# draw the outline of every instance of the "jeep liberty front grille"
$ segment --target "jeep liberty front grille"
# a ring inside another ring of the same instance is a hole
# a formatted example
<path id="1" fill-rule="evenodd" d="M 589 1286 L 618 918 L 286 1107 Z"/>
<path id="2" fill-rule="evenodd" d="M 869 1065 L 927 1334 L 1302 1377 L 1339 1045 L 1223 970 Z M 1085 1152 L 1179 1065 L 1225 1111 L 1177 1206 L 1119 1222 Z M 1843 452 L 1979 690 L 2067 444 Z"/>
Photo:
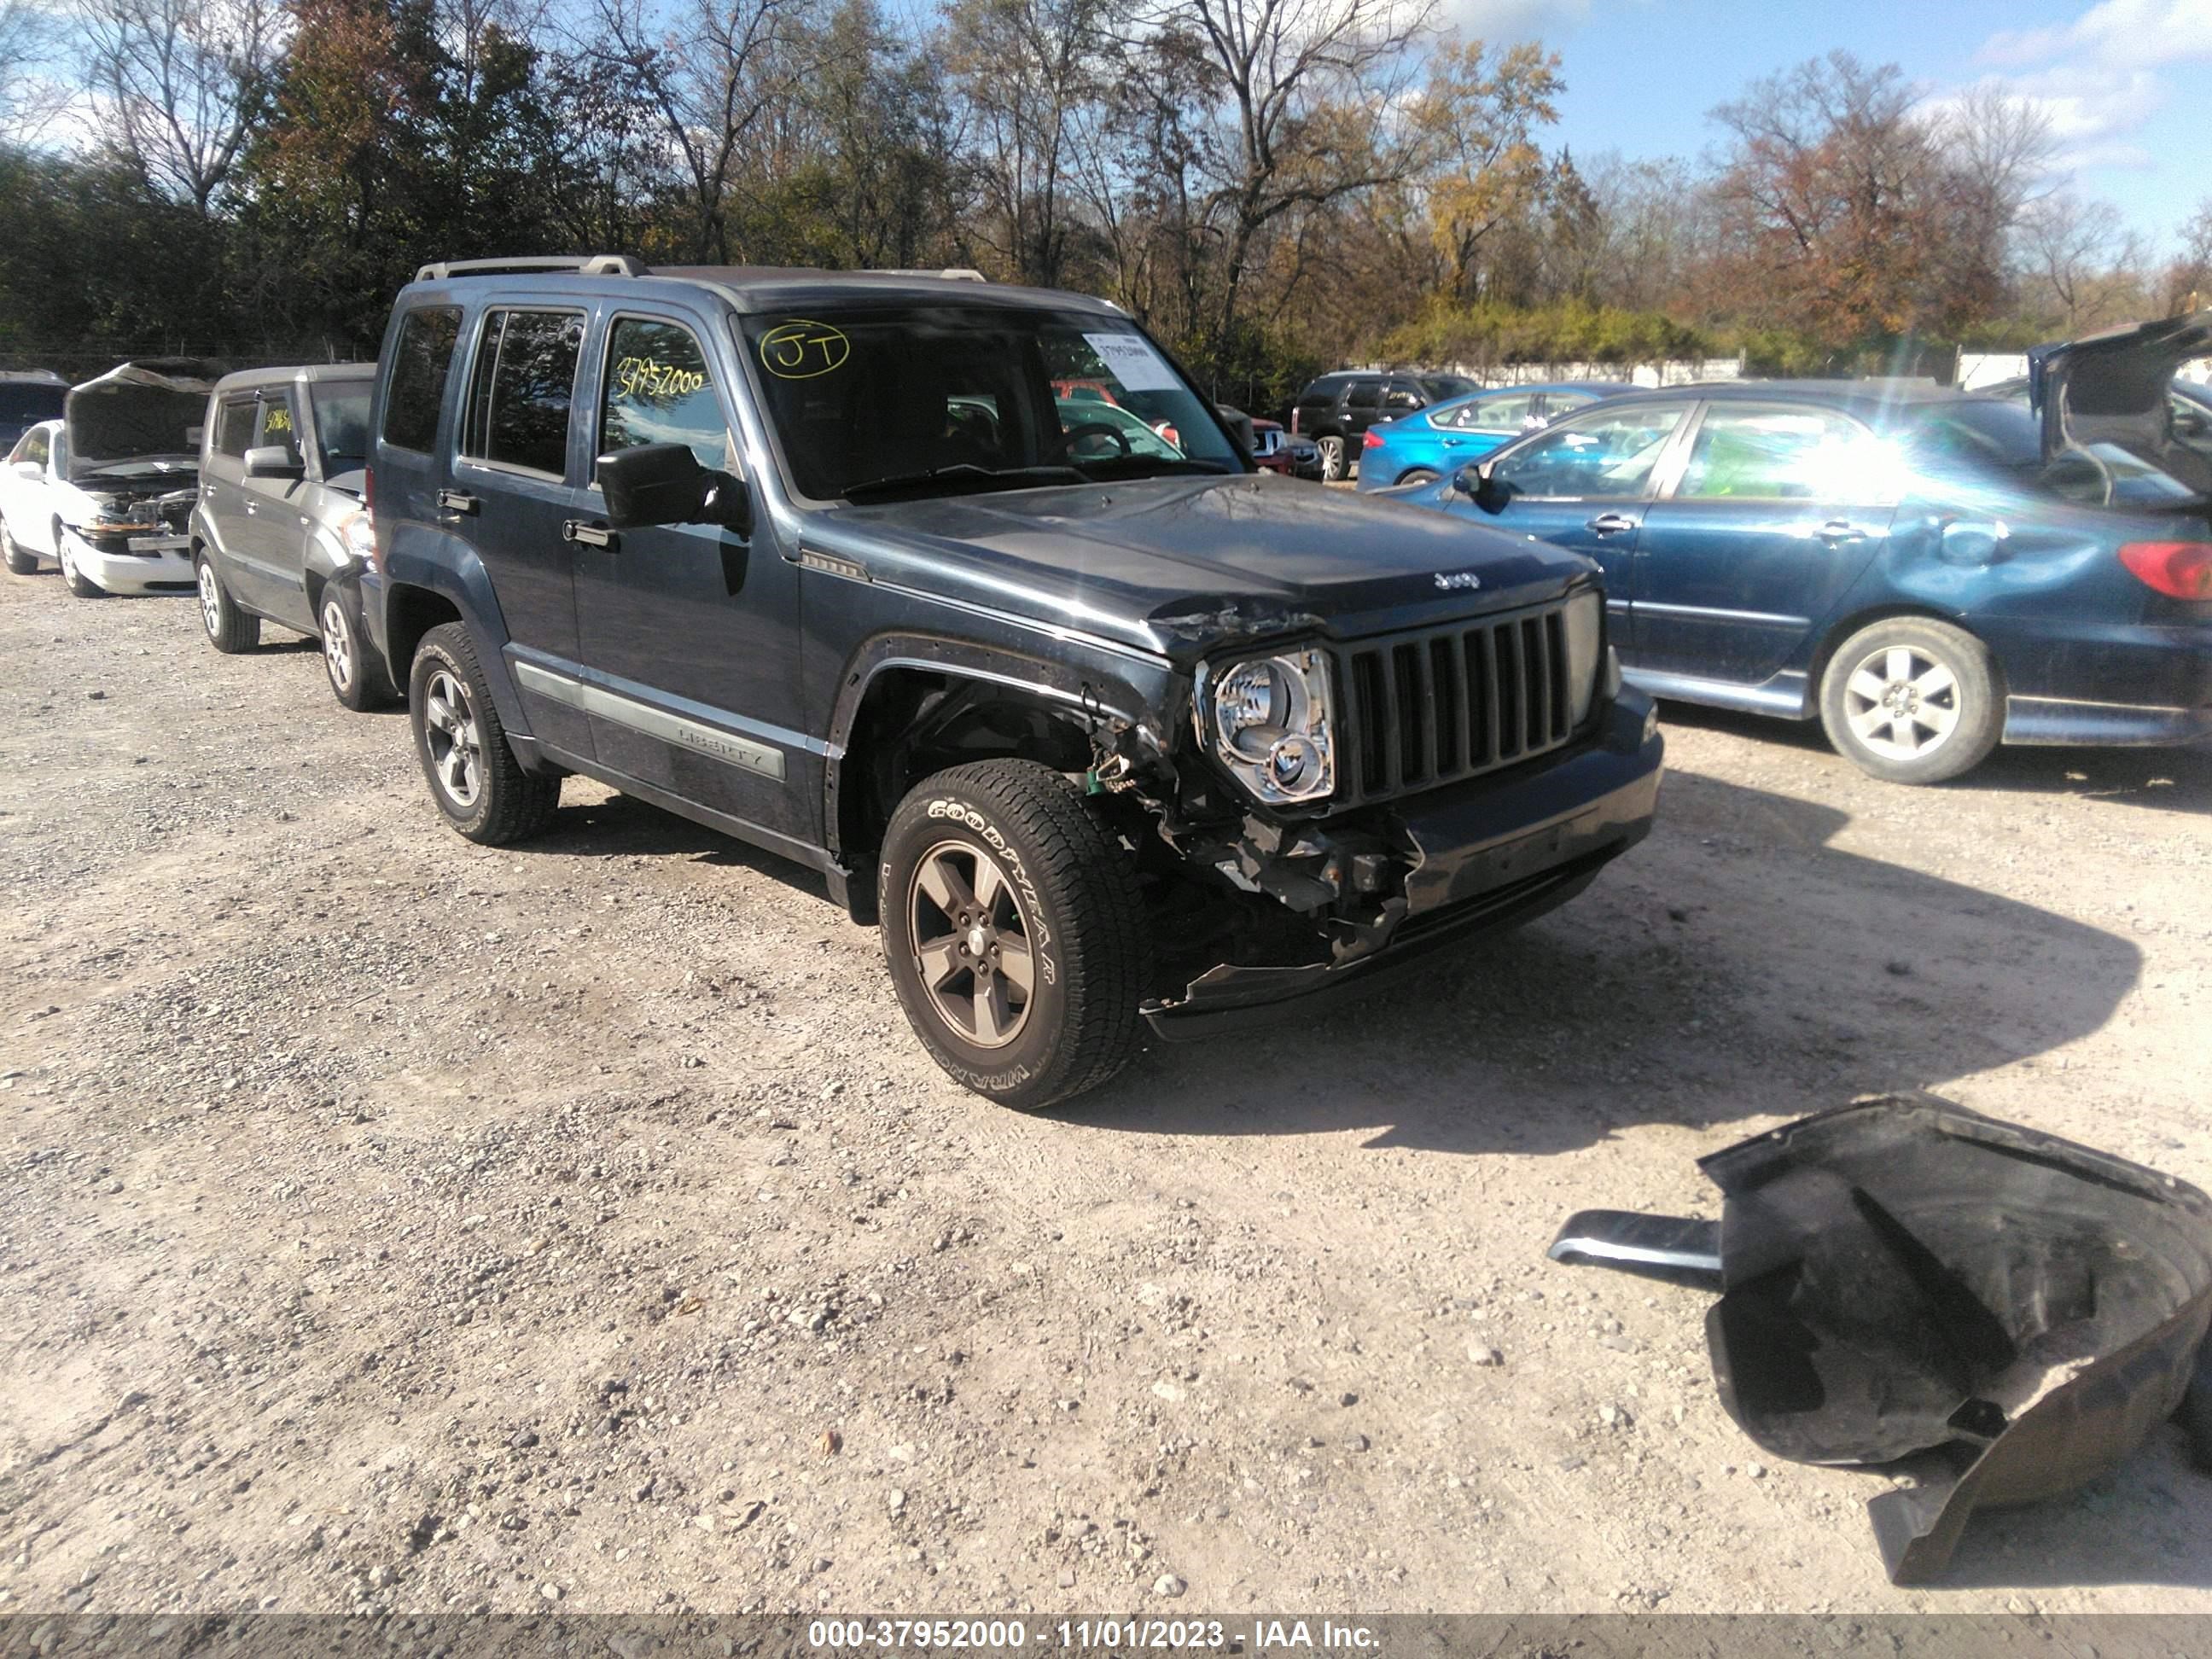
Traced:
<path id="1" fill-rule="evenodd" d="M 1344 772 L 1339 803 L 1348 805 L 1386 799 L 1498 769 L 1562 746 L 1571 736 L 1568 654 L 1563 603 L 1335 647 Z"/>

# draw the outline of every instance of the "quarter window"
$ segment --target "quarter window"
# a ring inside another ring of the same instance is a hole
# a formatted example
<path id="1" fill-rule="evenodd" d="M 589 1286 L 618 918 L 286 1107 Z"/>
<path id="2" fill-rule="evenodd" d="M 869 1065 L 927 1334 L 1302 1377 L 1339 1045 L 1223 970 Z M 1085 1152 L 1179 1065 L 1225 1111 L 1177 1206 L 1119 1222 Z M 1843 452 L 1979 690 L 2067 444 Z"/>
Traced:
<path id="1" fill-rule="evenodd" d="M 1867 471 L 1866 434 L 1853 422 L 1839 416 L 1813 409 L 1730 409 L 1716 404 L 1707 410 L 1675 495 L 1677 499 L 1832 499 L 1851 494 L 1853 479 Z"/>
<path id="2" fill-rule="evenodd" d="M 565 475 L 571 404 L 584 323 L 578 313 L 514 310 L 491 312 L 486 315 L 471 391 L 468 422 L 461 453 L 470 458 L 559 477 Z"/>
<path id="3" fill-rule="evenodd" d="M 247 449 L 253 446 L 258 419 L 258 405 L 251 398 L 227 402 L 222 405 L 218 422 L 217 452 L 231 458 L 242 458 Z"/>
<path id="4" fill-rule="evenodd" d="M 609 331 L 599 431 L 599 453 L 654 443 L 688 444 L 701 465 L 711 471 L 727 471 L 730 443 L 725 416 L 706 357 L 695 336 L 680 325 L 646 319 L 622 318 Z"/>
<path id="5" fill-rule="evenodd" d="M 1580 416 L 1503 452 L 1491 464 L 1491 477 L 1523 495 L 1569 499 L 1638 497 L 1648 492 L 1656 465 L 1686 412 L 1682 405 L 1643 405 Z"/>
<path id="6" fill-rule="evenodd" d="M 383 429 L 384 441 L 400 447 L 427 453 L 435 447 L 439 419 L 459 329 L 460 309 L 443 307 L 412 310 L 404 319 L 392 362 Z"/>

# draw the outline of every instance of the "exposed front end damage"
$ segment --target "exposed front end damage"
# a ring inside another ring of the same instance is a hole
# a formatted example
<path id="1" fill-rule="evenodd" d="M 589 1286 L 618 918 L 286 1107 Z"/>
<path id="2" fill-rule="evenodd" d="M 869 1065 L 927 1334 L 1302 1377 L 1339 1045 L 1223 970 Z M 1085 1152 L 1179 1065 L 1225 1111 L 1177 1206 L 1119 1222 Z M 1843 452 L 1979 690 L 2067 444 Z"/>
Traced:
<path id="1" fill-rule="evenodd" d="M 1152 876 L 1159 975 L 1143 1014 L 1159 1036 L 1198 1037 L 1374 978 L 1437 948 L 1532 918 L 1575 896 L 1607 862 L 1647 835 L 1656 810 L 1663 751 L 1647 698 L 1626 690 L 1605 705 L 1581 738 L 1523 763 L 1392 799 L 1305 815 L 1267 811 L 1240 797 L 1188 750 L 1171 757 L 1131 731 L 1096 730 L 1092 787 L 1114 798 Z"/>
<path id="2" fill-rule="evenodd" d="M 1551 1255 L 1723 1291 L 1705 1319 L 1708 1345 L 1723 1407 L 1754 1442 L 1775 1455 L 1815 1464 L 1885 1466 L 1896 1482 L 1868 1504 L 1879 1547 L 1893 1581 L 1920 1583 L 1942 1572 L 1974 1509 L 2027 1503 L 2072 1492 L 2119 1464 L 2172 1416 L 2193 1437 L 2199 1465 L 2212 1460 L 2212 1367 L 2202 1355 L 2212 1310 L 2212 1200 L 2191 1185 L 2112 1156 L 1917 1094 L 1870 1098 L 1784 1127 L 1700 1161 L 1727 1200 L 1719 1224 L 1606 1212 L 1577 1214 L 1562 1230 Z"/>

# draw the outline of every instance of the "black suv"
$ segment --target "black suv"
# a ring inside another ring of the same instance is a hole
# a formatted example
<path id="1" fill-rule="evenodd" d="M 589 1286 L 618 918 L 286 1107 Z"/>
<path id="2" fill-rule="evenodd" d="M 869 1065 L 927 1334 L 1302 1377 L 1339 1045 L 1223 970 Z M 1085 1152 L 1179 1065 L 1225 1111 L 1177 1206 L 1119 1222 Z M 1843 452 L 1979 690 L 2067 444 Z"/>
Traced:
<path id="1" fill-rule="evenodd" d="M 495 845 L 548 827 L 563 776 L 574 770 L 813 867 L 856 921 L 880 923 L 892 982 L 916 1033 L 948 1072 L 977 1091 L 1030 1107 L 1070 1097 L 1110 1077 L 1149 1026 L 1164 1036 L 1212 1030 L 1478 930 L 1521 921 L 1568 899 L 1650 827 L 1662 755 L 1649 700 L 1621 688 L 1591 562 L 1388 501 L 1315 491 L 1256 472 L 1207 399 L 1125 313 L 1102 301 L 942 274 L 647 268 L 619 258 L 426 266 L 398 298 L 381 354 L 373 423 L 371 635 L 405 678 L 415 738 L 434 800 L 461 835 Z M 1104 389 L 1097 413 L 1054 387 L 1078 380 Z"/>
<path id="2" fill-rule="evenodd" d="M 1323 481 L 1339 481 L 1351 476 L 1359 454 L 1361 440 L 1370 426 L 1479 390 L 1476 383 L 1462 376 L 1341 371 L 1321 376 L 1309 384 L 1292 404 L 1290 423 L 1291 433 L 1314 440 L 1319 448 Z"/>

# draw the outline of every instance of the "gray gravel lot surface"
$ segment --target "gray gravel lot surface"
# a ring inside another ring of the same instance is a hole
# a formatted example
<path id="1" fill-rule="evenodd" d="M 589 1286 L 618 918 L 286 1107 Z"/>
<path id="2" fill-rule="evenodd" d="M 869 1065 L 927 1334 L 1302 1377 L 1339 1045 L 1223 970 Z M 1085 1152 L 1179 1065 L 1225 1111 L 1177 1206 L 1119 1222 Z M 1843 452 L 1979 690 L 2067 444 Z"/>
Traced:
<path id="1" fill-rule="evenodd" d="M 1694 1157 L 1865 1091 L 1917 1084 L 2210 1185 L 2212 755 L 2008 751 L 1962 787 L 1909 792 L 1867 781 L 1805 732 L 1674 709 L 1662 828 L 1568 909 L 1366 1003 L 1252 1039 L 1156 1050 L 1078 1110 L 1029 1118 L 966 1095 L 930 1066 L 896 1012 L 873 935 L 844 921 L 811 878 L 599 787 L 571 781 L 556 832 L 524 849 L 481 850 L 452 836 L 428 802 L 399 716 L 346 714 L 305 647 L 217 657 L 187 602 L 74 602 L 52 576 L 0 580 L 0 1609 L 429 1608 L 1038 1610 L 2212 1609 L 2212 1482 L 2190 1471 L 2175 1431 L 2076 1499 L 1977 1522 L 1945 1587 L 1887 1586 L 1861 1509 L 1874 1476 L 1762 1462 L 1716 1403 L 1694 1293 L 1544 1261 L 1557 1223 L 1584 1205 L 1711 1213 Z"/>

